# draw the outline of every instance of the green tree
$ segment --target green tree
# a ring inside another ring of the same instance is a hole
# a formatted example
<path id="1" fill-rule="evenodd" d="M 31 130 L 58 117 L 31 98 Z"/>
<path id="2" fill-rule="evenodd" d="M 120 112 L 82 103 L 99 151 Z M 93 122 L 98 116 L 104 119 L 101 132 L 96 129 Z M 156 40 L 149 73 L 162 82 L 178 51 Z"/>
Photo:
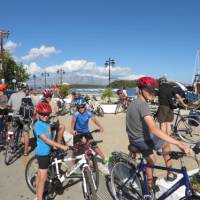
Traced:
<path id="1" fill-rule="evenodd" d="M 0 79 L 5 79 L 5 82 L 10 86 L 12 86 L 13 85 L 12 80 L 15 79 L 17 83 L 18 82 L 24 82 L 28 80 L 29 76 L 28 72 L 27 72 L 22 63 L 18 64 L 16 63 L 9 53 L 6 52 L 4 55 L 4 61 L 3 70 L 1 74 L 0 72 Z"/>
<path id="2" fill-rule="evenodd" d="M 105 88 L 103 92 L 101 97 L 103 100 L 107 98 L 107 102 L 110 103 L 111 103 L 111 102 L 110 98 L 114 96 L 113 95 L 112 88 L 108 87 L 106 88 Z"/>
<path id="3" fill-rule="evenodd" d="M 70 86 L 65 84 L 63 85 L 62 85 L 59 92 L 60 96 L 65 97 L 68 95 L 69 87 Z"/>

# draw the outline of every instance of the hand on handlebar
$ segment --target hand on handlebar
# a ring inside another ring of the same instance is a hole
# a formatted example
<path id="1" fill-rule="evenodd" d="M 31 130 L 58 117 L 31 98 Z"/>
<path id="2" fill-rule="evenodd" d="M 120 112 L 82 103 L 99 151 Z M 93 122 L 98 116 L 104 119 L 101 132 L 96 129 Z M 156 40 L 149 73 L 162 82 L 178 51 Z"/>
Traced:
<path id="1" fill-rule="evenodd" d="M 62 145 L 61 148 L 62 149 L 65 151 L 66 151 L 70 148 L 66 145 Z"/>
<path id="2" fill-rule="evenodd" d="M 179 147 L 186 155 L 191 156 L 193 154 L 193 150 L 188 146 L 182 143 L 180 143 Z"/>
<path id="3" fill-rule="evenodd" d="M 73 136 L 77 135 L 77 131 L 76 130 L 72 130 L 71 132 Z"/>

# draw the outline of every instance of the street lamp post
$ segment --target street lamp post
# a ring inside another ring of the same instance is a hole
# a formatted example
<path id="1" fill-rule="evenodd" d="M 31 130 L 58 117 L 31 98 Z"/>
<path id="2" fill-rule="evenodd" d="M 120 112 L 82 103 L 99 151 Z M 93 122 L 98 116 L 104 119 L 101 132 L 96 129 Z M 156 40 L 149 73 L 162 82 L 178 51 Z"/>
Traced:
<path id="1" fill-rule="evenodd" d="M 34 83 L 34 90 L 36 90 L 36 75 L 34 73 L 33 77 Z"/>
<path id="2" fill-rule="evenodd" d="M 42 76 L 44 76 L 44 82 L 45 80 L 44 84 L 45 82 L 45 89 L 47 85 L 46 83 L 46 79 L 48 75 L 49 77 L 49 73 L 45 72 L 44 73 L 43 71 Z"/>
<path id="3" fill-rule="evenodd" d="M 1 50 L 0 57 L 0 72 L 1 70 L 3 75 L 4 67 L 4 53 L 3 42 L 3 38 L 8 38 L 9 34 L 9 31 L 5 32 L 6 31 L 0 31 L 0 52 Z"/>
<path id="4" fill-rule="evenodd" d="M 110 83 L 111 77 L 110 68 L 114 66 L 115 62 L 115 60 L 110 58 L 105 62 L 105 67 L 108 67 L 109 71 L 109 89 L 110 87 Z"/>
<path id="5" fill-rule="evenodd" d="M 60 83 L 62 86 L 63 80 L 63 76 L 65 73 L 65 72 L 62 68 L 57 70 L 57 74 L 61 75 L 60 76 Z"/>

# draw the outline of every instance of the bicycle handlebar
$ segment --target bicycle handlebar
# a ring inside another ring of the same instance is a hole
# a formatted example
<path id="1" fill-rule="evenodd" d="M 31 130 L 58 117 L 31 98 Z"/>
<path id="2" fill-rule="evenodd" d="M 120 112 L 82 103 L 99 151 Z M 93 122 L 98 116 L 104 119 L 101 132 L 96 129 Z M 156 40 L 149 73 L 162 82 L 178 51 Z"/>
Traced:
<path id="1" fill-rule="evenodd" d="M 164 156 L 162 155 L 168 155 L 172 158 L 171 159 L 177 160 L 185 156 L 187 156 L 184 152 L 176 151 L 171 151 L 167 153 L 162 153 L 164 152 L 157 151 L 157 155 L 162 156 L 160 155 Z M 192 148 L 192 149 L 195 154 L 195 155 L 200 153 L 200 143 L 198 143 L 193 147 Z"/>

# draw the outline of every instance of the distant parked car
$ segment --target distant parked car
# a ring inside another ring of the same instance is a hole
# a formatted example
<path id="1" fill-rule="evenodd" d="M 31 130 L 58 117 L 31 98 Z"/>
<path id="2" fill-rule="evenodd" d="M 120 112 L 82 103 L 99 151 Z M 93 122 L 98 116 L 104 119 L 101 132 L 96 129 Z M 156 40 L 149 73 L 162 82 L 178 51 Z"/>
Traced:
<path id="1" fill-rule="evenodd" d="M 11 95 L 12 94 L 16 92 L 15 90 L 11 89 L 7 89 L 5 92 L 5 93 L 8 97 L 8 99 Z"/>

